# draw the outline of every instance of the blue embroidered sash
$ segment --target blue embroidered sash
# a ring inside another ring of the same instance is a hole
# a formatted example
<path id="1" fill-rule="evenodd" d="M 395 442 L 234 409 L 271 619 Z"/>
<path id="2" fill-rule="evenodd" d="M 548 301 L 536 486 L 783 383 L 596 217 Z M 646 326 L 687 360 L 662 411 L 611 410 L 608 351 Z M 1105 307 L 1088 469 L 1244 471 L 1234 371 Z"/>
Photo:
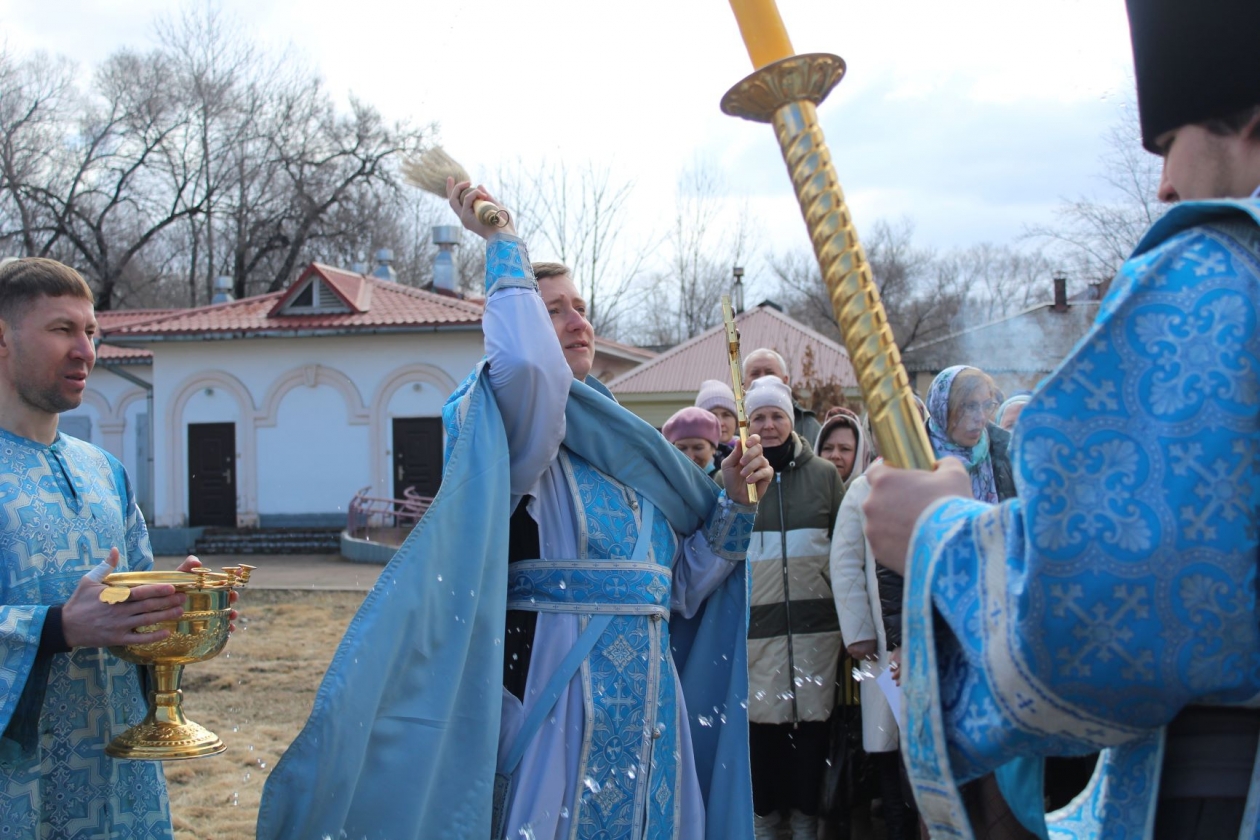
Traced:
<path id="1" fill-rule="evenodd" d="M 508 609 L 560 613 L 641 615 L 654 615 L 665 619 L 669 615 L 672 574 L 669 568 L 651 562 L 588 560 L 532 560 L 513 564 L 508 596 Z"/>

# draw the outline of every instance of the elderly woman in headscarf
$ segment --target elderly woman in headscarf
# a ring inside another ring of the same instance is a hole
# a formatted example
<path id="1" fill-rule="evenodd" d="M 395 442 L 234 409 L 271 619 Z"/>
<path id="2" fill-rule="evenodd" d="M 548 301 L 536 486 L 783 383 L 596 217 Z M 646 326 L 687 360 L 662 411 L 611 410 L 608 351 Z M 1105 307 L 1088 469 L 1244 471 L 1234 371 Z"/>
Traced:
<path id="1" fill-rule="evenodd" d="M 814 445 L 814 450 L 819 456 L 835 465 L 842 481 L 847 488 L 853 480 L 864 472 L 870 461 L 869 449 L 860 418 L 852 411 L 843 407 L 834 407 L 828 411 Z"/>
<path id="2" fill-rule="evenodd" d="M 998 408 L 994 418 L 995 423 L 1004 430 L 1010 432 L 1013 428 L 1024 408 L 1031 399 L 1031 392 L 1021 392 L 1005 400 Z"/>
<path id="3" fill-rule="evenodd" d="M 990 376 L 975 367 L 957 365 L 943 371 L 931 382 L 926 399 L 928 435 L 937 459 L 952 457 L 961 461 L 970 473 L 973 498 L 995 504 L 1016 495 L 1013 472 L 1009 455 L 1010 434 L 989 420 L 998 405 L 995 397 L 997 390 Z M 993 773 L 964 784 L 961 790 L 977 840 L 1031 840 L 1036 836 L 1020 824 L 1005 802 Z M 895 674 L 899 661 L 902 577 L 880 566 L 878 582 L 887 649 L 891 651 L 889 666 Z"/>
<path id="4" fill-rule="evenodd" d="M 940 372 L 930 385 L 926 401 L 929 416 L 928 425 L 929 437 L 937 458 L 956 457 L 967 467 L 972 481 L 973 496 L 978 500 L 996 503 L 1016 495 L 1009 453 L 1010 435 L 988 419 L 998 406 L 994 398 L 997 389 L 989 375 L 974 367 L 957 365 Z"/>

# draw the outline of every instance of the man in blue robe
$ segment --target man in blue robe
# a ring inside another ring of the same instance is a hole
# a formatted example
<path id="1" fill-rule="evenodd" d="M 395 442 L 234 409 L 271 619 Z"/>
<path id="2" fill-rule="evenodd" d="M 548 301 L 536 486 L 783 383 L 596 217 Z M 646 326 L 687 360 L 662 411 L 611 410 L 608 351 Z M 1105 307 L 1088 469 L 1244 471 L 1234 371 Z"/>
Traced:
<path id="1" fill-rule="evenodd" d="M 160 763 L 114 760 L 103 753 L 108 741 L 144 717 L 146 706 L 137 668 L 108 653 L 107 646 L 160 640 L 169 632 L 137 633 L 136 628 L 180 616 L 183 598 L 169 585 L 135 587 L 124 604 L 101 603 L 102 578 L 111 570 L 145 570 L 153 563 L 147 532 L 122 464 L 101 449 L 57 432 L 58 413 L 79 406 L 95 359 L 93 297 L 89 287 L 75 271 L 50 259 L 7 260 L 0 268 L 0 730 L 0 835 L 18 838 L 170 838 L 171 828 L 164 780 Z"/>
<path id="2" fill-rule="evenodd" d="M 1260 204 L 1255 198 L 1260 179 L 1260 5 L 1226 0 L 1128 0 L 1144 146 L 1165 159 L 1159 197 L 1178 204 L 1147 233 L 1112 285 L 1094 325 L 1070 356 L 1036 391 L 1015 426 L 1013 452 L 1019 499 L 994 506 L 967 500 L 966 473 L 949 459 L 932 474 L 885 469 L 872 475 L 867 530 L 876 557 L 906 574 L 903 659 L 908 770 L 933 837 L 972 837 L 957 794 L 957 784 L 995 770 L 1007 800 L 1025 825 L 1045 838 L 1260 838 L 1260 765 L 1256 762 L 1260 717 L 1260 622 L 1256 598 L 1260 503 Z M 1038 756 L 1087 753 L 1102 748 L 1099 766 L 1087 789 L 1069 806 L 1042 818 Z"/>
<path id="3" fill-rule="evenodd" d="M 606 840 L 752 840 L 752 809 L 747 737 L 747 549 L 755 511 L 746 494 L 749 481 L 765 489 L 773 475 L 755 436 L 722 463 L 730 497 L 654 429 L 617 405 L 589 372 L 594 358 L 594 334 L 568 270 L 557 264 L 530 264 L 523 241 L 477 222 L 471 203 L 489 197 L 481 188 L 450 184 L 451 203 L 467 227 L 487 239 L 486 358 L 446 404 L 447 457 L 442 486 L 431 508 L 384 572 L 348 630 L 315 701 L 311 718 L 268 780 L 260 809 L 257 837 L 512 838 Z"/>

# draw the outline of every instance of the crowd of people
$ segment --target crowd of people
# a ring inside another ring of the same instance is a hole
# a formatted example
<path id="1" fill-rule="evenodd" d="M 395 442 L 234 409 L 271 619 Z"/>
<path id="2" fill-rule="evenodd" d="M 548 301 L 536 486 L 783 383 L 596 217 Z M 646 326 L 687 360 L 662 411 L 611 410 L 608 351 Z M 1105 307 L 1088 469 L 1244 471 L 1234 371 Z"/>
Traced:
<path id="1" fill-rule="evenodd" d="M 748 550 L 752 577 L 750 623 L 748 635 L 750 750 L 756 838 L 771 840 L 786 826 L 793 840 L 816 840 L 821 828 L 833 837 L 849 833 L 833 823 L 864 803 L 844 800 L 827 815 L 819 805 L 825 798 L 825 769 L 842 725 L 860 731 L 863 758 L 848 758 L 876 782 L 873 792 L 890 840 L 920 837 L 921 830 L 899 755 L 898 727 L 887 696 L 875 680 L 885 670 L 899 680 L 902 577 L 877 563 L 865 538 L 862 505 L 869 493 L 866 469 L 879 459 L 867 418 L 846 405 L 828 407 L 821 422 L 794 398 L 786 360 L 772 348 L 757 348 L 743 359 L 749 432 L 756 435 L 775 475 L 757 513 Z M 1010 457 L 1011 430 L 1030 395 L 1026 391 L 1005 398 L 992 377 L 974 366 L 956 365 L 938 373 L 918 407 L 936 456 L 955 458 L 967 469 L 975 499 L 995 504 L 1017 495 Z M 720 462 L 737 443 L 735 393 L 724 381 L 708 380 L 701 385 L 694 405 L 675 412 L 662 427 L 664 437 L 721 485 Z M 992 774 L 966 784 L 967 809 L 982 838 L 1032 838 L 1004 806 Z M 836 713 L 844 680 L 857 680 L 861 715 L 842 720 Z M 1063 802 L 1063 784 L 1079 793 L 1088 778 L 1088 766 L 1083 773 L 1051 775 L 1046 793 Z"/>

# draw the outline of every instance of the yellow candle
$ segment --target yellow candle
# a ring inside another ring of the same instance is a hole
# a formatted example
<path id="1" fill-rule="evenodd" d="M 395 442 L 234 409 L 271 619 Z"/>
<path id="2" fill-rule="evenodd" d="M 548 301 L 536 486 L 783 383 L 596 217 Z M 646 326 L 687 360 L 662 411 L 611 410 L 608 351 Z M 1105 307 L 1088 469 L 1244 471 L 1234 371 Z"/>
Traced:
<path id="1" fill-rule="evenodd" d="M 757 69 L 795 54 L 774 0 L 729 0 L 753 65 Z"/>

